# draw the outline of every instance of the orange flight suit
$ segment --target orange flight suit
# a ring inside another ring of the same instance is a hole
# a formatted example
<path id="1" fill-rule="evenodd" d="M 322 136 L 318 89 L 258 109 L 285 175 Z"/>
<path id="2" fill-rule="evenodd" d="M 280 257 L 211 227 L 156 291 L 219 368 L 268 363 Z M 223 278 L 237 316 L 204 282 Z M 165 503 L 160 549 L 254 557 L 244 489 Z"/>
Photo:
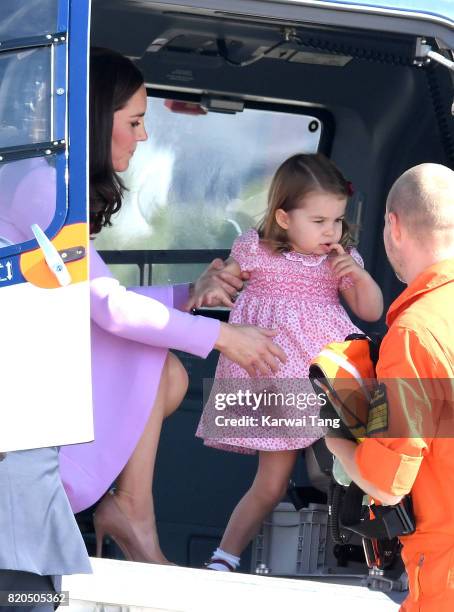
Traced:
<path id="1" fill-rule="evenodd" d="M 454 259 L 448 259 L 431 266 L 418 276 L 392 304 L 387 315 L 388 332 L 382 342 L 377 367 L 377 377 L 386 387 L 389 416 L 389 432 L 393 437 L 368 438 L 356 448 L 355 460 L 363 477 L 385 492 L 394 495 L 403 495 L 411 491 L 416 520 L 416 533 L 401 538 L 403 546 L 402 554 L 409 578 L 409 595 L 401 607 L 401 612 L 454 612 L 454 348 Z"/>

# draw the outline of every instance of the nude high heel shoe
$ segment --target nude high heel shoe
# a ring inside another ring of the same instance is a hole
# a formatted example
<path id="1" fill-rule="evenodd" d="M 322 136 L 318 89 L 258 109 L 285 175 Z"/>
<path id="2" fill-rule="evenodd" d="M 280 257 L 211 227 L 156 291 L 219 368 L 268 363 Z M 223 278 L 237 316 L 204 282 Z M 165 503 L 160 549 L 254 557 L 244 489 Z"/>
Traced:
<path id="1" fill-rule="evenodd" d="M 94 526 L 96 537 L 96 556 L 101 558 L 104 537 L 108 536 L 119 546 L 127 561 L 133 561 L 164 564 L 169 563 L 164 557 L 156 559 L 145 546 L 142 540 L 128 517 L 122 510 L 116 499 L 114 492 L 112 490 L 104 496 L 97 508 L 93 517 Z"/>
<path id="2" fill-rule="evenodd" d="M 103 498 L 99 504 L 93 516 L 93 521 L 96 538 L 96 556 L 101 558 L 104 538 L 110 536 L 120 548 L 126 559 L 130 561 L 134 560 L 130 549 L 130 542 L 136 539 L 130 523 L 119 507 L 115 499 L 113 491 L 109 491 Z"/>

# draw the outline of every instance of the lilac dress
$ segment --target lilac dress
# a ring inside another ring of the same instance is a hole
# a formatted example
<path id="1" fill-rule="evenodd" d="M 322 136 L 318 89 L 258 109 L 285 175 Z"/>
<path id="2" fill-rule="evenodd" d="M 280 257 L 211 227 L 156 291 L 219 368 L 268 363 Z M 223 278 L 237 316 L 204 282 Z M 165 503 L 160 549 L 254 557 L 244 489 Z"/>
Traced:
<path id="1" fill-rule="evenodd" d="M 90 261 L 92 376 L 95 441 L 62 447 L 60 454 L 60 471 L 62 480 L 74 512 L 78 512 L 94 504 L 110 486 L 128 461 L 144 429 L 154 403 L 168 348 L 184 351 L 205 358 L 213 348 L 219 333 L 219 321 L 178 311 L 174 308 L 182 305 L 187 297 L 187 285 L 163 287 L 140 287 L 127 290 L 115 279 L 94 248 L 91 248 Z"/>

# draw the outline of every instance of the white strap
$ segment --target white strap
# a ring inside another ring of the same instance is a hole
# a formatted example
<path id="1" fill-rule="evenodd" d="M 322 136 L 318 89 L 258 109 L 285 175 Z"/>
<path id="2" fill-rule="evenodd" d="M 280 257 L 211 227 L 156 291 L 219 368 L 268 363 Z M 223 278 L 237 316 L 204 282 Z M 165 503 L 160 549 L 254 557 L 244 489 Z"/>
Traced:
<path id="1" fill-rule="evenodd" d="M 49 268 L 54 275 L 61 286 L 68 286 L 71 282 L 71 277 L 67 268 L 64 262 L 56 248 L 46 235 L 39 225 L 32 223 L 31 228 L 40 248 L 43 252 L 44 258 Z"/>
<path id="2" fill-rule="evenodd" d="M 323 349 L 319 354 L 319 356 L 327 358 L 334 362 L 352 375 L 357 381 L 363 389 L 369 400 L 370 398 L 369 393 L 359 372 L 355 366 L 349 361 L 337 353 L 329 349 Z"/>

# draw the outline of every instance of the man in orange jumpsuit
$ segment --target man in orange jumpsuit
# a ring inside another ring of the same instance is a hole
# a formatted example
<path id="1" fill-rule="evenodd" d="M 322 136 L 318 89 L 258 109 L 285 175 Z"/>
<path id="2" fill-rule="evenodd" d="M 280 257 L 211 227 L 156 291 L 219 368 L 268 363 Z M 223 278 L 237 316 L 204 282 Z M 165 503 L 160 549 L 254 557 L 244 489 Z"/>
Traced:
<path id="1" fill-rule="evenodd" d="M 401 612 L 454 612 L 454 303 L 454 172 L 441 165 L 423 164 L 405 172 L 392 187 L 386 205 L 384 240 L 388 258 L 399 279 L 409 285 L 390 307 L 387 316 L 388 331 L 381 345 L 376 376 L 386 389 L 389 425 L 387 437 L 367 438 L 359 445 L 345 439 L 327 438 L 327 446 L 339 459 L 353 480 L 375 499 L 387 504 L 394 504 L 411 491 L 416 521 L 416 533 L 401 538 L 403 549 L 402 553 L 409 579 L 409 595 L 402 606 Z"/>

